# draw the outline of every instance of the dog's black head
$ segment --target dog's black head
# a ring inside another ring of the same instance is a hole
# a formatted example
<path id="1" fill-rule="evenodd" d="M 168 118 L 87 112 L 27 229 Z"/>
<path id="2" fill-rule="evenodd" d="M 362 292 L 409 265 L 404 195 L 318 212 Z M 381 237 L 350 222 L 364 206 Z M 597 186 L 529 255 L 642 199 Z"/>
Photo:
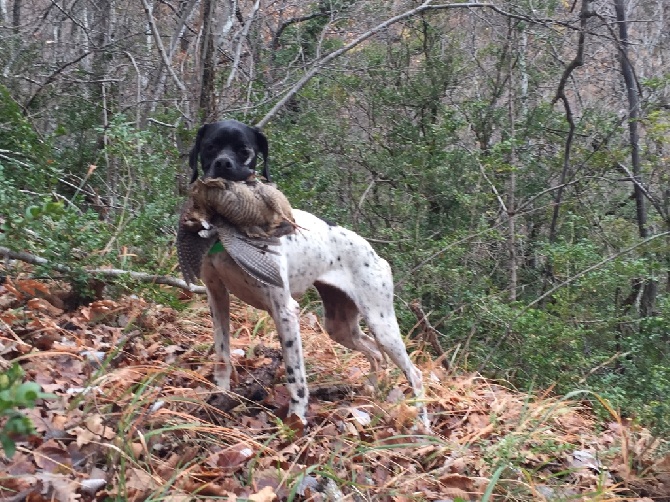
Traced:
<path id="1" fill-rule="evenodd" d="M 191 183 L 198 179 L 198 157 L 203 170 L 203 178 L 221 178 L 233 181 L 240 181 L 245 180 L 255 172 L 258 154 L 263 155 L 263 166 L 262 175 L 270 182 L 270 177 L 267 169 L 268 143 L 264 134 L 258 129 L 234 120 L 225 120 L 204 125 L 199 129 L 194 146 L 190 153 L 189 162 L 192 172 Z"/>

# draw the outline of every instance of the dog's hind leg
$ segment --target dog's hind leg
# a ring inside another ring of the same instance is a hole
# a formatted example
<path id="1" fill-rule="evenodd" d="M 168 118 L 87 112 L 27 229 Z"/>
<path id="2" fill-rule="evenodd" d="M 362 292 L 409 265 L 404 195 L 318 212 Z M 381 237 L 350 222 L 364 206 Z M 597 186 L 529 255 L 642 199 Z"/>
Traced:
<path id="1" fill-rule="evenodd" d="M 362 332 L 359 323 L 360 314 L 358 308 L 348 295 L 336 287 L 323 283 L 316 282 L 315 286 L 323 302 L 325 323 L 325 328 L 331 339 L 348 348 L 363 353 L 370 362 L 370 369 L 369 380 L 375 387 L 377 383 L 377 372 L 383 357 L 374 340 Z"/>
<path id="2" fill-rule="evenodd" d="M 424 401 L 424 391 L 422 375 L 419 369 L 411 362 L 405 345 L 402 339 L 393 304 L 393 293 L 392 289 L 393 281 L 390 267 L 385 260 L 378 258 L 373 267 L 365 267 L 370 270 L 370 274 L 361 273 L 355 277 L 361 281 L 355 291 L 359 294 L 355 299 L 357 306 L 377 344 L 380 350 L 390 358 L 396 366 L 402 370 L 411 386 L 416 399 L 421 419 L 425 426 L 429 429 L 429 423 Z"/>
<path id="3" fill-rule="evenodd" d="M 216 358 L 214 369 L 214 381 L 219 388 L 224 391 L 229 391 L 232 369 L 230 354 L 230 295 L 228 290 L 218 277 L 213 266 L 210 264 L 210 260 L 205 260 L 202 269 L 202 275 L 207 291 L 207 296 L 214 327 L 214 346 Z"/>
<path id="4" fill-rule="evenodd" d="M 416 399 L 421 419 L 426 428 L 430 428 L 427 412 L 423 402 L 424 394 L 423 381 L 421 371 L 411 362 L 400 334 L 400 330 L 392 306 L 390 312 L 387 310 L 381 311 L 369 310 L 364 313 L 364 318 L 379 347 L 393 362 L 396 366 L 402 370 L 411 386 Z"/>

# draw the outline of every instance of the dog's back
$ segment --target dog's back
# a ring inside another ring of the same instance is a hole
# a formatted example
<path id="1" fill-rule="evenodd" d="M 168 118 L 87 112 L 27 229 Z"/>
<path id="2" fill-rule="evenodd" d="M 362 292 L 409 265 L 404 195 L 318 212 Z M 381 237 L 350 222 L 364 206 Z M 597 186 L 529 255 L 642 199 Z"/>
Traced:
<path id="1" fill-rule="evenodd" d="M 380 287 L 385 289 L 387 298 L 392 296 L 392 279 L 390 267 L 386 261 L 379 257 L 367 241 L 359 235 L 343 227 L 330 224 L 306 211 L 294 210 L 294 214 L 299 230 L 294 234 L 282 237 L 282 249 L 287 261 L 288 283 L 293 296 L 302 294 L 317 281 L 323 283 L 335 285 L 354 298 L 359 287 Z M 374 279 L 383 277 L 389 278 L 378 282 Z"/>

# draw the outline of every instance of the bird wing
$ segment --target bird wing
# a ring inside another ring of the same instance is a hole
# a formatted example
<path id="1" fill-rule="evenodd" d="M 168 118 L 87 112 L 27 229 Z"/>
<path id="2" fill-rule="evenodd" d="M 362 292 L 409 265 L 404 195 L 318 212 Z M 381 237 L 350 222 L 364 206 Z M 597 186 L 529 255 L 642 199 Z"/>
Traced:
<path id="1" fill-rule="evenodd" d="M 178 228 L 176 244 L 179 266 L 185 281 L 188 284 L 195 284 L 200 276 L 200 270 L 204 256 L 216 241 L 218 236 L 214 233 L 211 237 L 203 238 L 196 233 L 187 229 L 180 223 Z"/>
<path id="2" fill-rule="evenodd" d="M 250 238 L 232 226 L 224 224 L 217 227 L 219 240 L 232 259 L 247 273 L 258 280 L 266 284 L 282 288 L 284 287 L 284 282 L 281 276 L 278 258 L 279 252 L 270 248 L 279 244 L 279 238 Z"/>

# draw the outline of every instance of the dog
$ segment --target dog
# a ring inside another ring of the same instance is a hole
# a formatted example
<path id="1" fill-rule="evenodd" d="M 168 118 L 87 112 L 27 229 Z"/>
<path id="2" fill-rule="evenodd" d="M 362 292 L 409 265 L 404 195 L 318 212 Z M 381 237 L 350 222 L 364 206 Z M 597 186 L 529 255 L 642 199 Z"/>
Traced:
<path id="1" fill-rule="evenodd" d="M 267 311 L 275 322 L 282 349 L 288 390 L 290 395 L 289 416 L 294 413 L 305 424 L 308 402 L 308 390 L 299 325 L 299 305 L 295 299 L 313 285 L 321 297 L 325 316 L 325 330 L 333 340 L 350 349 L 362 352 L 370 362 L 370 382 L 376 385 L 376 374 L 384 353 L 403 371 L 414 392 L 421 420 L 427 429 L 429 424 L 423 400 L 424 392 L 421 373 L 412 363 L 402 340 L 393 305 L 393 279 L 390 265 L 377 254 L 366 240 L 354 232 L 327 222 L 307 212 L 294 209 L 293 214 L 300 231 L 282 237 L 275 249 L 284 287 L 273 286 L 254 278 L 243 270 L 225 251 L 209 254 L 203 260 L 199 274 L 205 286 L 214 326 L 214 342 L 216 361 L 213 378 L 220 389 L 229 392 L 232 369 L 229 342 L 230 332 L 229 307 L 230 293 L 253 307 Z M 246 180 L 255 173 L 259 156 L 263 157 L 262 175 L 268 180 L 268 140 L 260 130 L 234 120 L 225 120 L 203 125 L 199 130 L 189 157 L 193 183 L 199 176 L 198 163 L 202 167 L 202 179 L 221 178 L 233 181 Z M 362 316 L 372 336 L 366 335 L 360 328 L 359 321 Z"/>

